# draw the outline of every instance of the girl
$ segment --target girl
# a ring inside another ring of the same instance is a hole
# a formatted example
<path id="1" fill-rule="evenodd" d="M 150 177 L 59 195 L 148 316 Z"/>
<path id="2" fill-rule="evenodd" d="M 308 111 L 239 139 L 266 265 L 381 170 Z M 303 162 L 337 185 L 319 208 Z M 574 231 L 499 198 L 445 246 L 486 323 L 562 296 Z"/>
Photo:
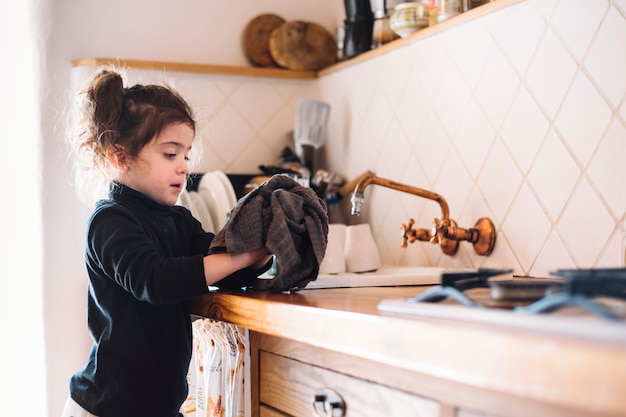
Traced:
<path id="1" fill-rule="evenodd" d="M 138 85 L 124 89 L 121 75 L 110 71 L 101 71 L 91 82 L 85 92 L 85 129 L 80 136 L 79 148 L 82 154 L 91 156 L 91 167 L 109 176 L 109 197 L 98 202 L 89 220 L 87 231 L 86 264 L 89 277 L 88 306 L 88 326 L 94 342 L 85 367 L 71 377 L 70 393 L 63 416 L 134 417 L 176 417 L 187 394 L 186 378 L 191 354 L 190 298 L 208 293 L 208 287 L 223 279 L 237 279 L 244 274 L 259 274 L 267 269 L 270 258 L 265 248 L 240 254 L 206 254 L 214 235 L 203 231 L 199 222 L 193 218 L 188 210 L 175 204 L 186 183 L 188 157 L 195 134 L 195 123 L 188 105 L 181 96 L 169 88 L 155 85 Z"/>

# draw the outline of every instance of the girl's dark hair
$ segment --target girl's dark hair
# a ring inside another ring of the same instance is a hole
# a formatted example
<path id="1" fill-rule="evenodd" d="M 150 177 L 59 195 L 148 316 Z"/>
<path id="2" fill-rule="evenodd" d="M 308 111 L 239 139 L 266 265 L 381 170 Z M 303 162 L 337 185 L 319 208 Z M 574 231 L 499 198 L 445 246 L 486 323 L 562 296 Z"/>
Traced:
<path id="1" fill-rule="evenodd" d="M 107 153 L 122 147 L 126 158 L 130 163 L 136 158 L 142 148 L 172 124 L 187 124 L 195 133 L 195 123 L 190 106 L 177 92 L 168 87 L 156 85 L 135 85 L 129 88 L 124 88 L 121 75 L 113 71 L 103 70 L 93 78 L 84 93 L 85 129 L 79 146 L 92 155 L 94 167 L 104 170 L 107 164 Z"/>
<path id="2" fill-rule="evenodd" d="M 75 183 L 78 195 L 82 201 L 89 205 L 106 196 L 109 184 L 117 174 L 108 161 L 109 152 L 123 151 L 125 163 L 131 164 L 135 162 L 142 148 L 171 125 L 182 123 L 188 126 L 196 133 L 196 124 L 190 107 L 184 99 L 172 88 L 156 85 L 136 85 L 130 88 L 124 88 L 122 76 L 114 70 L 107 69 L 101 71 L 92 78 L 86 87 L 76 98 L 74 111 L 70 112 L 68 120 L 70 127 L 67 138 L 70 145 L 76 153 L 75 168 Z"/>

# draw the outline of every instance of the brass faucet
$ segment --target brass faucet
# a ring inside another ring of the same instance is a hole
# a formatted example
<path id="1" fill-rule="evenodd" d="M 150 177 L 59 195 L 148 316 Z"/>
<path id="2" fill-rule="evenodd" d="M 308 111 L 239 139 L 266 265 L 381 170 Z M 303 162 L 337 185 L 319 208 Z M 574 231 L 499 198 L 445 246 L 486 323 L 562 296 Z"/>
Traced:
<path id="1" fill-rule="evenodd" d="M 364 190 L 368 185 L 373 184 L 382 186 L 432 200 L 438 203 L 442 211 L 441 219 L 434 218 L 432 229 L 413 229 L 414 219 L 410 219 L 408 224 L 402 224 L 403 234 L 401 247 L 406 248 L 408 243 L 412 243 L 417 240 L 430 242 L 434 244 L 439 244 L 444 254 L 453 255 L 457 252 L 460 241 L 467 241 L 473 244 L 474 250 L 478 255 L 488 256 L 492 251 L 495 244 L 495 228 L 493 222 L 488 218 L 484 217 L 479 219 L 473 228 L 465 229 L 458 227 L 455 221 L 450 218 L 448 204 L 442 196 L 436 193 L 416 187 L 400 183 L 371 174 L 364 177 L 358 182 L 351 197 L 351 214 L 359 216 L 364 199 Z"/>

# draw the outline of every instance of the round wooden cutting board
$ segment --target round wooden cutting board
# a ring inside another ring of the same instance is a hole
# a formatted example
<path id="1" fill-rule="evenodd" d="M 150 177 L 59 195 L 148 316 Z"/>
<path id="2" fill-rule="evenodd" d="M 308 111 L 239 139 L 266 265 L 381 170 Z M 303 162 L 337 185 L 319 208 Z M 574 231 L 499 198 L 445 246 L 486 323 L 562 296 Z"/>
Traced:
<path id="1" fill-rule="evenodd" d="M 246 57 L 252 65 L 263 67 L 278 67 L 274 61 L 268 48 L 270 35 L 277 28 L 286 22 L 284 19 L 274 14 L 262 14 L 249 21 L 244 30 L 242 38 L 244 53 Z"/>
<path id="2" fill-rule="evenodd" d="M 271 33 L 269 41 L 269 50 L 275 62 L 282 67 L 292 70 L 301 71 L 317 71 L 335 63 L 337 46 L 331 33 L 320 25 L 311 22 L 297 21 L 291 21 L 280 26 Z"/>

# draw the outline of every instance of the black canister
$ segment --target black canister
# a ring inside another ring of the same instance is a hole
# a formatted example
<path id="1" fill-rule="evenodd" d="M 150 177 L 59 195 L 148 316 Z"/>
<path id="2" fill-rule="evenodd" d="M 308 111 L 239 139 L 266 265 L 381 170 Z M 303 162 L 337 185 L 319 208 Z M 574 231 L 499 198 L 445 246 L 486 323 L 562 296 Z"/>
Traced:
<path id="1" fill-rule="evenodd" d="M 344 0 L 346 13 L 344 47 L 343 51 L 345 58 L 349 58 L 371 49 L 372 36 L 374 20 L 370 0 Z"/>
<path id="2" fill-rule="evenodd" d="M 370 0 L 344 0 L 346 15 L 346 20 L 351 21 L 355 20 L 359 20 L 363 18 L 367 18 L 371 19 L 373 16 Z"/>

